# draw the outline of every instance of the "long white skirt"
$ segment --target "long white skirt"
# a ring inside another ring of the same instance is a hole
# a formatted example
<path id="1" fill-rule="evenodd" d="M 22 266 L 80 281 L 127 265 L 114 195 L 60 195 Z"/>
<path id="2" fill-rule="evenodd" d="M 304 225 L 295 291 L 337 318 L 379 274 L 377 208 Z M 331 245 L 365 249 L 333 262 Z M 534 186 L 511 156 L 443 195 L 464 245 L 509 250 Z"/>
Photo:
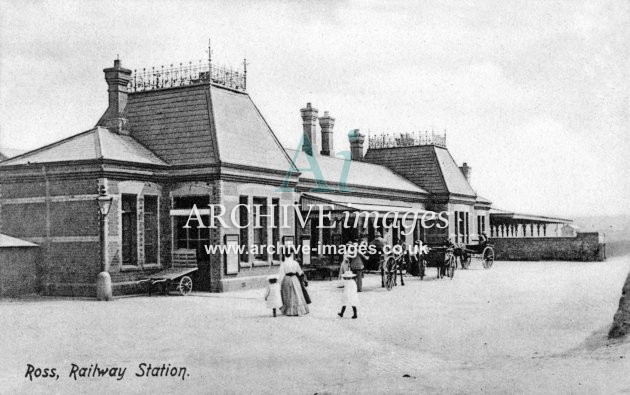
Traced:
<path id="1" fill-rule="evenodd" d="M 296 316 L 308 314 L 309 310 L 304 297 L 299 280 L 297 276 L 285 276 L 282 281 L 281 286 L 282 306 L 280 309 L 283 314 L 289 316 Z"/>

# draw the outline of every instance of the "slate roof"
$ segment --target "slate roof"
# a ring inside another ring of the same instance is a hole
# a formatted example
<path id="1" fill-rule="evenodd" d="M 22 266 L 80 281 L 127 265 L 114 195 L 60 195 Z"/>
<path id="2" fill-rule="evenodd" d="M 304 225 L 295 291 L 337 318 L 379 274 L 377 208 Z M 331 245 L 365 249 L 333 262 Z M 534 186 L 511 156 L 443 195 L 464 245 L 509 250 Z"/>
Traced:
<path id="1" fill-rule="evenodd" d="M 214 163 L 218 162 L 218 153 L 213 141 L 211 130 L 212 126 L 211 112 L 209 106 L 209 85 L 195 85 L 185 87 L 141 92 L 129 94 L 125 113 L 131 135 L 168 163 L 175 165 L 188 164 Z"/>
<path id="2" fill-rule="evenodd" d="M 488 199 L 481 196 L 477 195 L 476 202 L 484 204 L 486 204 L 490 205 L 492 202 Z"/>
<path id="3" fill-rule="evenodd" d="M 399 147 L 376 149 L 368 149 L 364 159 L 368 162 L 380 164 L 389 168 L 433 194 L 442 195 L 453 194 L 473 197 L 477 196 L 446 148 L 433 145 Z"/>
<path id="4" fill-rule="evenodd" d="M 167 164 L 145 147 L 131 137 L 114 133 L 103 127 L 95 127 L 95 128 L 78 134 L 2 162 L 0 166 L 21 165 L 31 163 L 44 163 L 74 161 L 86 161 L 104 159 L 165 166 Z"/>
<path id="5" fill-rule="evenodd" d="M 294 167 L 286 152 L 251 99 L 248 94 L 233 91 L 219 87 L 211 86 L 211 102 L 214 118 L 214 123 L 221 162 L 286 171 Z"/>
<path id="6" fill-rule="evenodd" d="M 377 164 L 357 161 L 351 161 L 347 178 L 347 184 L 369 188 L 374 187 L 422 194 L 427 195 L 427 191 L 394 172 L 388 168 Z M 337 184 L 341 180 L 342 174 L 345 165 L 345 160 L 338 158 L 321 155 L 314 156 L 321 171 L 325 182 L 332 184 Z M 311 168 L 307 156 L 304 152 L 300 152 L 295 163 L 298 169 Z M 303 172 L 299 180 L 306 180 L 315 181 L 315 175 L 311 172 Z M 291 158 L 295 158 L 296 150 L 286 150 Z"/>
<path id="7" fill-rule="evenodd" d="M 0 248 L 17 247 L 37 247 L 38 245 L 34 243 L 24 240 L 12 237 L 4 234 L 0 234 Z"/>
<path id="8" fill-rule="evenodd" d="M 202 84 L 168 89 L 131 93 L 125 110 L 131 135 L 170 164 L 177 165 L 190 165 L 224 163 L 286 171 L 292 167 L 292 163 L 248 94 L 209 84 Z"/>

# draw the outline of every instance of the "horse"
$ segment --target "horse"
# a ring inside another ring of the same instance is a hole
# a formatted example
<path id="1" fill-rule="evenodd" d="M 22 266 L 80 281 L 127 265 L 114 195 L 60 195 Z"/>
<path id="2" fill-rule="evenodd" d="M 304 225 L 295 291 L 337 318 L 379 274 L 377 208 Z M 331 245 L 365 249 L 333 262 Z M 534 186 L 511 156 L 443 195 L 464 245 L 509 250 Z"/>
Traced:
<path id="1" fill-rule="evenodd" d="M 407 264 L 408 257 L 405 257 L 405 254 L 400 254 L 396 255 L 392 253 L 386 254 L 381 251 L 368 255 L 368 260 L 365 265 L 365 270 L 374 270 L 381 273 L 381 287 L 386 287 L 386 280 L 387 274 L 394 270 L 396 271 L 393 285 L 397 285 L 397 276 L 400 275 L 401 285 L 404 286 L 403 271 L 407 269 L 408 263 Z"/>

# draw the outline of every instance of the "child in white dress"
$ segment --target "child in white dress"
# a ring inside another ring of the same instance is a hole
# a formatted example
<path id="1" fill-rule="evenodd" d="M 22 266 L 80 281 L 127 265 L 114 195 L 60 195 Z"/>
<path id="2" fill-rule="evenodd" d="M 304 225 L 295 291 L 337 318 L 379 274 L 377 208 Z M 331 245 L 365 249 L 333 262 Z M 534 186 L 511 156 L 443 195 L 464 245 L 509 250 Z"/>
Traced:
<path id="1" fill-rule="evenodd" d="M 276 309 L 282 308 L 282 303 L 280 287 L 277 276 L 268 276 L 268 284 L 267 291 L 265 297 L 266 303 L 268 308 L 272 309 L 273 313 L 273 317 L 276 317 Z"/>
<path id="2" fill-rule="evenodd" d="M 342 318 L 345 312 L 346 306 L 351 306 L 353 310 L 353 314 L 352 318 L 355 319 L 357 318 L 357 307 L 359 306 L 359 302 L 357 290 L 357 285 L 354 280 L 355 274 L 351 271 L 347 271 L 341 276 L 344 280 L 344 287 L 342 295 L 342 308 L 338 315 Z"/>

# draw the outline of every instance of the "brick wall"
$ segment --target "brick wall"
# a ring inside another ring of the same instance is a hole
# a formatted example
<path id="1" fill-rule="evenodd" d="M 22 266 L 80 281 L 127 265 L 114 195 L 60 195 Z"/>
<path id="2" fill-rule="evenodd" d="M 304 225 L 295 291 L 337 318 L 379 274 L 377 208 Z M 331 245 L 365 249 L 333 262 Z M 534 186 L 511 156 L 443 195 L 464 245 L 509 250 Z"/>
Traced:
<path id="1" fill-rule="evenodd" d="M 35 180 L 20 182 L 3 182 L 1 199 L 2 211 L 2 233 L 32 241 L 40 245 L 38 258 L 34 261 L 37 271 L 37 288 L 40 293 L 47 295 L 89 296 L 95 295 L 94 280 L 100 266 L 100 251 L 98 239 L 99 234 L 97 208 L 95 200 L 98 185 L 95 179 L 49 179 L 47 183 L 43 176 L 41 181 Z M 24 272 L 29 274 L 29 267 L 23 267 Z"/>
<path id="2" fill-rule="evenodd" d="M 144 292 L 144 287 L 138 286 L 136 282 L 164 268 L 170 267 L 171 238 L 172 236 L 169 212 L 170 208 L 169 185 L 135 180 L 110 178 L 99 180 L 106 185 L 108 194 L 114 197 L 107 219 L 107 259 L 109 266 L 109 271 L 112 281 L 113 295 L 131 294 Z M 134 195 L 136 199 L 136 264 L 124 266 L 122 259 L 122 194 Z M 159 266 L 153 262 L 146 262 L 145 257 L 144 232 L 145 228 L 144 219 L 144 203 L 146 195 L 157 196 L 159 211 L 158 225 L 159 229 Z"/>
<path id="3" fill-rule="evenodd" d="M 38 271 L 37 262 L 39 261 L 40 247 L 8 247 L 6 248 L 0 248 L 0 297 L 13 297 L 37 293 L 39 288 L 38 281 Z"/>
<path id="4" fill-rule="evenodd" d="M 495 260 L 517 260 L 521 261 L 542 260 L 590 261 L 604 260 L 604 250 L 603 246 L 599 244 L 599 234 L 595 232 L 593 233 L 578 233 L 576 237 L 553 237 L 531 238 L 495 238 L 490 241 L 495 247 Z"/>

